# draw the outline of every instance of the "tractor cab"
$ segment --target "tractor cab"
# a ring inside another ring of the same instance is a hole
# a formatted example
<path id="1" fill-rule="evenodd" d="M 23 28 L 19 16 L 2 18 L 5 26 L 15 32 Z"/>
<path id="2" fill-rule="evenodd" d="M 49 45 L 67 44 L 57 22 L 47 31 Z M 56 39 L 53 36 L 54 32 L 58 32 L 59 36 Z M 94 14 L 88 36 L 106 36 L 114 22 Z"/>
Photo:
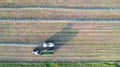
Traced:
<path id="1" fill-rule="evenodd" d="M 34 47 L 33 54 L 36 55 L 49 55 L 54 54 L 55 50 L 55 48 L 54 50 L 55 44 L 52 42 L 44 42 L 40 44 L 39 43 L 39 47 L 38 45 L 35 49 Z"/>

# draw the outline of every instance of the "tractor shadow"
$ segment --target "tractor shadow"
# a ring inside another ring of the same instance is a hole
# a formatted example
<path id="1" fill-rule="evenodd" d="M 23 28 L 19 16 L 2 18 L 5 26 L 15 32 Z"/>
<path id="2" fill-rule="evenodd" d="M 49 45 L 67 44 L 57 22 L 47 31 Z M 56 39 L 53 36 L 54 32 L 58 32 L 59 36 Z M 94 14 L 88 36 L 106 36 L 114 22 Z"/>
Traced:
<path id="1" fill-rule="evenodd" d="M 79 30 L 71 27 L 73 27 L 73 24 L 72 23 L 68 23 L 61 31 L 52 36 L 46 40 L 44 41 L 47 42 L 51 42 L 55 43 L 56 47 L 55 46 L 55 50 L 59 49 L 62 45 L 66 45 L 71 39 L 79 33 Z"/>

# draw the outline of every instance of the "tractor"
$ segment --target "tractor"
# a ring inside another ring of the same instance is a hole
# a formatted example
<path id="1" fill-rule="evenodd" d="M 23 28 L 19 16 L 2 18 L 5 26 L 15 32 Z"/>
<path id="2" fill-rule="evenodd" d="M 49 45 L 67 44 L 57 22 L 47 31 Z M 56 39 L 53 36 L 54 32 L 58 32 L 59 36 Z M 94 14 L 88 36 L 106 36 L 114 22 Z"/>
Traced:
<path id="1" fill-rule="evenodd" d="M 55 43 L 51 42 L 44 42 L 40 43 L 36 48 L 34 48 L 32 53 L 35 55 L 53 55 L 55 51 Z"/>

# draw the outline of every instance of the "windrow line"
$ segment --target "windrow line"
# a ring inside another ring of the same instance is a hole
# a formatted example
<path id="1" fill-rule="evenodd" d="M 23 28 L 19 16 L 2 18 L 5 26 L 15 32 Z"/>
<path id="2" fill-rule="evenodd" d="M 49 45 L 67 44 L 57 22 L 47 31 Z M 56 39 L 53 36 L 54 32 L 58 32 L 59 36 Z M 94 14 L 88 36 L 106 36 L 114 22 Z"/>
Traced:
<path id="1" fill-rule="evenodd" d="M 98 9 L 96 10 L 100 9 L 104 9 L 108 10 L 113 9 L 120 9 L 120 7 L 73 7 L 61 6 L 0 6 L 0 8 L 17 8 L 15 9 L 22 8 L 32 8 L 30 9 L 39 8 L 46 8 L 59 9 L 91 9 L 95 10 Z"/>
<path id="2" fill-rule="evenodd" d="M 106 19 L 102 18 L 0 18 L 0 20 L 4 21 L 7 20 L 11 20 L 9 21 L 13 20 L 12 21 L 24 20 L 26 20 L 24 21 L 29 20 L 42 21 L 46 21 L 44 20 L 51 21 L 59 21 L 57 20 L 62 21 L 120 21 L 120 18 L 110 18 Z"/>

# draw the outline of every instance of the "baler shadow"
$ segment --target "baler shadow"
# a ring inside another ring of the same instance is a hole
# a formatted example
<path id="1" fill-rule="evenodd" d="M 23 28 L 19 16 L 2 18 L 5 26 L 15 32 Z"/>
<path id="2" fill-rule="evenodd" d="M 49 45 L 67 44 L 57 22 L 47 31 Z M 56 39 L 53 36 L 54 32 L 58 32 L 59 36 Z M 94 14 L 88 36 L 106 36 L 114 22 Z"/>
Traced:
<path id="1" fill-rule="evenodd" d="M 47 39 L 45 42 L 52 42 L 56 44 L 55 50 L 59 49 L 61 46 L 67 44 L 73 37 L 79 33 L 79 30 L 78 30 L 74 28 L 73 27 L 72 29 L 73 25 L 72 23 L 69 23 L 65 26 L 67 27 L 65 27 L 59 32 Z"/>

